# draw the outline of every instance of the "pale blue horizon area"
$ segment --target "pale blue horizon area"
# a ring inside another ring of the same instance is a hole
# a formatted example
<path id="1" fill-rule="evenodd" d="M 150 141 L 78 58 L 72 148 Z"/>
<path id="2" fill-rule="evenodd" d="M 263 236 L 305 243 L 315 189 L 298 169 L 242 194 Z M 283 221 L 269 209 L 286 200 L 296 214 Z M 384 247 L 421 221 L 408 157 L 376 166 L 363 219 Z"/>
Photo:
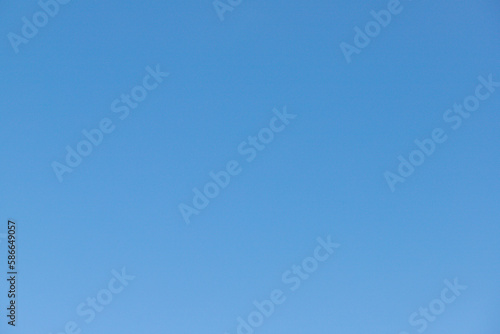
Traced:
<path id="1" fill-rule="evenodd" d="M 445 281 L 457 279 L 468 288 L 426 329 L 424 333 L 499 334 L 500 224 L 500 87 L 455 131 L 443 119 L 444 112 L 475 92 L 479 75 L 500 81 L 500 4 L 492 0 L 441 1 L 401 0 L 403 10 L 348 64 L 339 46 L 343 42 L 353 44 L 355 26 L 362 27 L 373 18 L 369 13 L 387 8 L 388 1 L 244 1 L 220 21 L 211 1 L 124 2 L 70 1 L 16 54 L 6 36 L 11 32 L 20 34 L 23 20 L 41 9 L 35 0 L 2 4 L 0 26 L 1 93 L 0 238 L 10 218 L 18 223 L 18 327 L 9 328 L 6 316 L 6 280 L 0 282 L 0 332 L 9 333 L 60 334 L 68 321 L 76 321 L 85 334 L 179 333 L 236 334 L 237 317 L 246 317 L 254 310 L 253 301 L 268 299 L 275 288 L 285 291 L 286 299 L 255 333 L 262 334 L 343 333 L 418 334 L 408 321 L 410 315 L 440 296 Z M 231 159 L 239 162 L 243 171 L 186 225 L 178 207 L 182 203 L 192 205 L 193 188 L 201 189 L 210 179 L 209 172 L 223 170 Z M 397 172 L 399 155 L 406 157 L 416 148 L 413 140 L 429 138 L 434 128 L 443 128 L 448 138 L 392 193 L 384 177 L 385 171 Z M 60 183 L 51 166 L 54 160 L 64 164 L 67 144 L 73 148 L 83 139 L 82 130 L 96 129 L 103 118 L 111 119 L 116 128 Z M 314 253 L 318 238 L 330 237 L 341 246 L 294 293 L 282 281 L 282 274 Z M 113 272 L 123 269 L 136 277 L 88 324 L 75 312 L 78 305 L 107 287 Z M 148 69 L 158 66 L 169 74 L 124 121 L 110 109 L 113 101 L 143 82 Z M 283 108 L 297 116 L 249 163 L 238 151 L 238 145 L 269 125 L 270 120 Z M 0 272 L 6 273 L 6 242 L 0 239 Z"/>

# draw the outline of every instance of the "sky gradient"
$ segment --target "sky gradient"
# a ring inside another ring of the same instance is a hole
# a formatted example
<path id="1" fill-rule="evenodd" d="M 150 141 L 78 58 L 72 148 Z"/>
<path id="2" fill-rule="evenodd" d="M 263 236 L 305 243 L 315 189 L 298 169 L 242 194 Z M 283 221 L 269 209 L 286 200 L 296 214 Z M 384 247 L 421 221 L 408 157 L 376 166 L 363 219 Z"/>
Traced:
<path id="1" fill-rule="evenodd" d="M 14 49 L 8 34 L 22 36 L 23 20 L 42 10 L 36 0 L 0 6 L 0 86 L 1 161 L 0 170 L 1 261 L 6 261 L 7 219 L 18 223 L 18 329 L 6 325 L 6 292 L 2 292 L 1 333 L 61 334 L 72 320 L 83 333 L 178 333 L 237 334 L 238 317 L 246 318 L 255 308 L 254 302 L 271 298 L 272 291 L 281 290 L 286 298 L 254 333 L 271 333 L 420 333 L 408 320 L 420 307 L 428 307 L 455 278 L 467 287 L 435 320 L 429 321 L 425 333 L 499 334 L 500 218 L 500 88 L 496 88 L 455 130 L 444 118 L 446 111 L 475 93 L 481 77 L 500 82 L 500 4 L 492 0 L 439 1 L 401 0 L 398 14 L 347 62 L 340 43 L 355 45 L 355 30 L 374 20 L 372 13 L 387 9 L 391 1 L 243 1 L 220 17 L 211 1 L 69 1 L 32 37 Z M 418 148 L 414 141 L 429 139 L 437 127 L 448 137 L 392 191 L 384 173 L 397 173 L 400 162 Z M 193 206 L 194 189 L 202 190 L 213 179 L 209 174 L 227 171 L 231 162 L 230 182 L 200 210 Z M 283 276 L 315 255 L 328 256 L 293 292 Z M 66 163 L 67 146 L 74 150 L 92 129 L 100 129 L 91 153 L 73 168 Z M 118 291 L 102 310 L 80 315 L 76 309 L 90 298 L 108 298 L 105 289 Z M 340 246 L 331 254 L 317 246 L 328 237 Z M 179 209 L 181 203 L 196 210 L 188 225 Z M 71 169 L 59 180 L 53 168 L 55 161 Z M 134 278 L 119 284 L 123 269 Z M 268 144 L 251 144 L 261 134 Z M 147 92 L 139 103 L 127 99 Z M 279 121 L 285 110 L 295 117 Z M 3 278 L 0 289 L 7 291 L 7 283 Z"/>

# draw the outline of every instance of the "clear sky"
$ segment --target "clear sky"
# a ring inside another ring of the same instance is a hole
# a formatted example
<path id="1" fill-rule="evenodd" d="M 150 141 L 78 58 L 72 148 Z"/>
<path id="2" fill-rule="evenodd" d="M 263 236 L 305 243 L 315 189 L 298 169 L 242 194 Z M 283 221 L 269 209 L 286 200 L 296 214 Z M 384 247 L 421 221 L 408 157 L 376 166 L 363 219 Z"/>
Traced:
<path id="1" fill-rule="evenodd" d="M 389 0 L 299 1 L 223 0 L 222 22 L 211 1 L 74 1 L 47 8 L 54 16 L 35 15 L 42 9 L 37 1 L 3 2 L 0 8 L 0 136 L 2 160 L 0 167 L 1 273 L 5 278 L 7 219 L 17 221 L 18 272 L 17 329 L 7 325 L 7 281 L 1 280 L 1 333 L 176 333 L 237 334 L 238 317 L 246 318 L 257 309 L 252 302 L 269 299 L 273 290 L 281 290 L 286 298 L 260 326 L 240 333 L 374 333 L 387 334 L 413 333 L 499 334 L 500 224 L 500 87 L 482 85 L 480 107 L 471 113 L 446 111 L 476 93 L 480 76 L 500 83 L 500 5 L 494 0 L 437 1 L 403 0 L 387 24 L 346 60 L 340 44 L 355 48 L 355 29 L 375 20 L 369 12 L 387 9 Z M 317 252 L 318 238 L 328 238 L 341 246 L 292 292 L 289 270 Z M 445 138 L 407 178 L 398 174 L 399 156 L 407 160 L 417 146 L 413 141 L 429 139 L 437 127 Z M 228 169 L 232 171 L 229 184 L 203 208 L 203 198 L 193 207 L 194 187 L 201 191 L 212 180 L 210 173 Z M 90 149 L 84 141 L 79 149 L 93 151 L 73 168 L 66 163 L 67 147 L 74 151 L 86 138 L 82 132 L 101 127 Z M 442 304 L 442 291 L 455 280 L 467 287 L 450 303 Z M 447 307 L 437 316 L 414 315 L 430 305 Z M 111 297 L 109 304 L 90 307 L 86 299 Z M 122 290 L 116 277 L 124 269 L 129 278 Z M 399 178 L 391 192 L 386 171 Z M 190 211 L 187 225 L 178 205 Z M 123 101 L 133 92 L 141 102 Z M 34 15 L 41 27 L 30 30 Z M 260 133 L 266 144 L 251 142 Z M 63 169 L 60 183 L 53 165 Z M 268 132 L 271 123 L 279 131 Z"/>

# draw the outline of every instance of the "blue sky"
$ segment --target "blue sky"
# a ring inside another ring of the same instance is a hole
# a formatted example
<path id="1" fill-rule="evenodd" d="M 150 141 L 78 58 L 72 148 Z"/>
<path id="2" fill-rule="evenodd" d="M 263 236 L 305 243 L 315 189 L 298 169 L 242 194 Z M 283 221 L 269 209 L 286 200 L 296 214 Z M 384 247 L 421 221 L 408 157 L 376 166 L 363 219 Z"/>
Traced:
<path id="1" fill-rule="evenodd" d="M 64 5 L 16 54 L 7 35 L 22 35 L 23 17 L 30 19 L 41 9 L 36 0 L 20 3 L 4 3 L 0 12 L 0 90 L 0 116 L 2 149 L 0 210 L 4 234 L 8 218 L 18 223 L 18 329 L 11 329 L 2 310 L 2 332 L 59 334 L 70 320 L 78 324 L 81 333 L 237 333 L 238 317 L 246 318 L 255 308 L 252 301 L 268 299 L 275 288 L 285 292 L 286 299 L 255 333 L 418 333 L 419 326 L 411 326 L 408 317 L 440 296 L 445 281 L 457 279 L 468 288 L 425 328 L 426 333 L 499 333 L 499 201 L 500 87 L 455 131 L 443 118 L 445 111 L 474 93 L 480 76 L 500 81 L 500 5 L 494 1 L 401 1 L 401 10 L 348 64 L 339 44 L 354 44 L 355 26 L 362 28 L 373 19 L 370 12 L 387 9 L 389 1 L 243 1 L 220 20 L 211 1 L 120 2 L 72 1 Z M 400 155 L 407 158 L 417 148 L 413 141 L 428 139 L 435 128 L 442 128 L 448 137 L 393 193 L 384 178 L 385 171 L 396 173 Z M 242 171 L 186 225 L 178 204 L 193 205 L 193 188 L 202 189 L 211 179 L 208 173 L 221 171 L 234 159 Z M 52 167 L 54 160 L 65 165 L 66 145 L 75 149 L 84 138 L 82 131 L 96 129 L 104 118 L 116 126 L 60 183 Z M 281 275 L 314 254 L 318 237 L 330 237 L 341 246 L 293 293 Z M 170 73 L 123 121 L 111 108 L 112 102 L 142 84 L 148 67 Z M 89 324 L 75 309 L 102 291 L 122 268 L 135 277 Z M 258 134 L 283 109 L 296 116 L 250 163 L 238 152 L 239 144 Z M 0 289 L 8 290 L 4 279 Z"/>

